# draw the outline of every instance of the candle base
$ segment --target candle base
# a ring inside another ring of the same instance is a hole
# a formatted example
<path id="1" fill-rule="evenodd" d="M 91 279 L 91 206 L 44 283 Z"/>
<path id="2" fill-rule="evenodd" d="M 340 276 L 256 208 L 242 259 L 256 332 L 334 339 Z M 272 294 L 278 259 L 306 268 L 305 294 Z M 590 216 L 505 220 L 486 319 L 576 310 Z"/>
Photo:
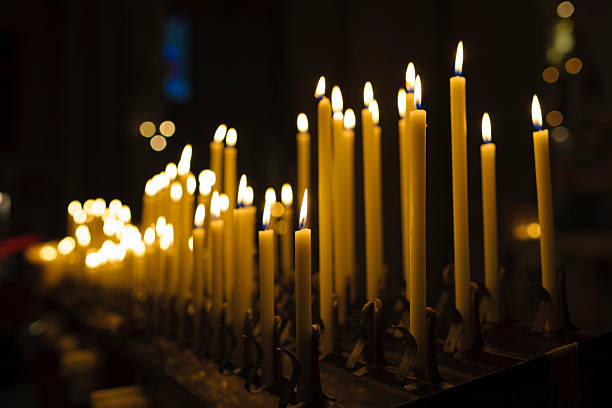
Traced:
<path id="1" fill-rule="evenodd" d="M 194 323 L 195 307 L 193 303 L 193 299 L 191 297 L 177 300 L 177 330 L 176 328 L 177 336 L 177 342 L 181 350 L 188 348 L 193 346 L 192 339 L 193 341 Z"/>
<path id="2" fill-rule="evenodd" d="M 229 313 L 229 304 L 224 303 L 220 317 L 218 327 L 214 328 L 217 335 L 216 345 L 215 343 L 217 361 L 219 368 L 219 372 L 224 373 L 230 373 L 234 371 L 231 363 L 233 354 L 236 347 L 237 340 L 230 325 L 227 324 L 227 316 Z"/>
<path id="3" fill-rule="evenodd" d="M 193 338 L 192 343 L 194 352 L 198 357 L 200 359 L 210 356 L 210 341 L 213 331 L 210 322 L 209 312 L 211 303 L 208 299 L 204 299 L 199 307 L 195 307 Z"/>

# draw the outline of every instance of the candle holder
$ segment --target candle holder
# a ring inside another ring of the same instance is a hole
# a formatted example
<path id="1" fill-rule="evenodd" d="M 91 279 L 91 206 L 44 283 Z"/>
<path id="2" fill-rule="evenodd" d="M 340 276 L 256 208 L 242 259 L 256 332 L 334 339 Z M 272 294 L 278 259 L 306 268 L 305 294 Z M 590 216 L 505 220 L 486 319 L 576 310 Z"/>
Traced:
<path id="1" fill-rule="evenodd" d="M 193 345 L 193 350 L 199 359 L 210 356 L 210 340 L 213 335 L 213 330 L 210 323 L 209 313 L 211 302 L 206 298 L 204 298 L 199 306 L 196 304 L 194 316 Z"/>
<path id="2" fill-rule="evenodd" d="M 177 328 L 177 341 L 181 350 L 193 345 L 192 340 L 193 340 L 195 308 L 192 297 L 187 297 L 177 302 L 178 323 Z"/>
<path id="3" fill-rule="evenodd" d="M 226 374 L 231 374 L 235 371 L 232 370 L 232 356 L 236 347 L 237 341 L 230 325 L 226 324 L 227 318 L 229 311 L 229 304 L 224 303 L 220 317 L 219 327 L 218 328 L 219 332 L 218 341 L 218 347 L 220 359 L 218 360 L 219 368 L 219 372 Z"/>
<path id="4" fill-rule="evenodd" d="M 244 333 L 241 335 L 245 342 L 243 362 L 241 371 L 245 378 L 245 389 L 252 393 L 262 392 L 263 388 L 261 386 L 261 377 L 257 374 L 263 362 L 264 354 L 262 346 L 256 339 L 253 332 L 253 315 L 251 310 L 249 308 L 246 313 Z M 256 358 L 252 358 L 254 354 Z M 256 384 L 256 388 L 252 387 Z"/>

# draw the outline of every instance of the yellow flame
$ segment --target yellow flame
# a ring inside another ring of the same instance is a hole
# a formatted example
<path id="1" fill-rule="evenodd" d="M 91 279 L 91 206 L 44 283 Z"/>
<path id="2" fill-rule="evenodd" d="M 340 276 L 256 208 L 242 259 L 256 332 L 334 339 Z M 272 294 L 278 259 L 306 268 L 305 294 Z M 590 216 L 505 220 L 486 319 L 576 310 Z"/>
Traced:
<path id="1" fill-rule="evenodd" d="M 214 134 L 214 141 L 218 143 L 222 142 L 226 135 L 227 130 L 227 126 L 224 124 L 220 124 L 217 128 Z"/>
<path id="2" fill-rule="evenodd" d="M 164 234 L 167 224 L 165 217 L 162 216 L 158 218 L 156 222 L 155 229 L 157 236 L 160 237 Z"/>
<path id="3" fill-rule="evenodd" d="M 106 204 L 104 199 L 100 198 L 97 198 L 93 203 L 91 210 L 92 215 L 97 216 L 101 216 L 106 208 Z"/>
<path id="4" fill-rule="evenodd" d="M 308 121 L 307 117 L 304 113 L 300 113 L 297 117 L 297 127 L 300 133 L 301 132 L 308 132 L 309 128 L 308 125 Z"/>
<path id="5" fill-rule="evenodd" d="M 415 82 L 414 97 L 414 102 L 415 108 L 419 109 L 421 105 L 422 101 L 422 97 L 421 82 L 420 75 L 417 75 L 416 78 Z"/>
<path id="6" fill-rule="evenodd" d="M 166 250 L 170 248 L 171 247 L 174 241 L 174 230 L 172 224 L 167 224 L 164 233 L 160 239 L 160 246 L 162 250 Z"/>
<path id="7" fill-rule="evenodd" d="M 117 220 L 109 217 L 104 221 L 103 228 L 103 232 L 106 236 L 110 237 L 114 235 L 117 230 Z"/>
<path id="8" fill-rule="evenodd" d="M 293 195 L 291 185 L 287 183 L 284 183 L 281 189 L 281 200 L 284 206 L 291 206 L 293 202 Z"/>
<path id="9" fill-rule="evenodd" d="M 191 251 L 193 251 L 193 235 L 191 235 L 188 240 L 188 246 Z"/>
<path id="10" fill-rule="evenodd" d="M 117 199 L 113 199 L 109 204 L 108 208 L 111 216 L 117 216 L 122 205 L 121 201 Z"/>
<path id="11" fill-rule="evenodd" d="M 216 181 L 216 175 L 212 170 L 206 169 L 199 174 L 198 178 L 200 185 L 200 194 L 206 195 L 210 194 L 212 187 Z"/>
<path id="12" fill-rule="evenodd" d="M 220 199 L 219 195 L 217 191 L 214 191 L 211 200 L 210 211 L 212 216 L 216 219 L 220 217 L 220 210 L 221 212 L 220 203 Z"/>
<path id="13" fill-rule="evenodd" d="M 173 180 L 177 177 L 178 173 L 178 170 L 176 164 L 172 162 L 168 163 L 165 169 L 165 175 L 170 179 L 168 180 Z"/>
<path id="14" fill-rule="evenodd" d="M 170 184 L 171 180 L 169 176 L 165 173 L 167 172 L 163 172 L 158 175 L 159 185 L 159 190 L 167 188 Z"/>
<path id="15" fill-rule="evenodd" d="M 532 106 L 531 110 L 532 120 L 533 125 L 538 129 L 542 128 L 542 115 L 539 101 L 537 95 L 534 94 L 532 101 Z"/>
<path id="16" fill-rule="evenodd" d="M 240 205 L 244 205 L 246 189 L 247 187 L 247 179 L 246 174 L 243 174 L 240 179 L 238 188 L 237 197 L 237 203 Z"/>
<path id="17" fill-rule="evenodd" d="M 372 120 L 374 125 L 378 125 L 379 123 L 379 109 L 377 101 L 374 99 L 369 105 L 368 107 L 372 115 Z"/>
<path id="18" fill-rule="evenodd" d="M 91 214 L 91 209 L 93 205 L 94 201 L 93 199 L 87 199 L 83 205 L 83 209 L 87 214 Z"/>
<path id="19" fill-rule="evenodd" d="M 271 207 L 272 203 L 268 201 L 266 201 L 264 207 L 264 209 L 262 219 L 262 224 L 265 230 L 266 229 L 267 229 L 270 223 L 271 211 Z"/>
<path id="20" fill-rule="evenodd" d="M 265 200 L 266 202 L 270 201 L 272 203 L 276 202 L 276 194 L 274 188 L 270 187 L 266 189 L 265 196 Z"/>
<path id="21" fill-rule="evenodd" d="M 65 255 L 66 255 L 73 251 L 75 247 L 75 239 L 69 236 L 62 239 L 58 244 L 58 250 L 60 254 Z"/>
<path id="22" fill-rule="evenodd" d="M 229 198 L 227 194 L 221 194 L 219 198 L 219 202 L 221 211 L 224 212 L 228 210 L 229 209 L 229 205 L 230 203 Z"/>
<path id="23" fill-rule="evenodd" d="M 189 195 L 193 195 L 196 189 L 197 183 L 194 175 L 190 173 L 186 181 L 186 189 Z"/>
<path id="24" fill-rule="evenodd" d="M 355 126 L 356 122 L 355 114 L 353 110 L 350 108 L 345 111 L 344 120 L 344 128 L 346 129 L 353 130 Z"/>
<path id="25" fill-rule="evenodd" d="M 307 204 L 308 190 L 306 189 L 305 188 L 300 212 L 299 221 L 300 227 L 302 228 L 305 226 L 307 218 Z"/>
<path id="26" fill-rule="evenodd" d="M 39 251 L 39 255 L 42 260 L 45 261 L 49 262 L 55 260 L 57 257 L 57 250 L 52 246 L 47 244 L 47 245 L 42 246 Z"/>
<path id="27" fill-rule="evenodd" d="M 83 210 L 80 211 L 74 214 L 73 218 L 76 224 L 82 224 L 86 221 L 87 217 L 87 213 Z"/>
<path id="28" fill-rule="evenodd" d="M 153 181 L 153 179 L 150 179 L 146 182 L 145 187 L 145 192 L 146 196 L 151 197 L 155 195 L 157 191 L 156 186 L 156 182 Z"/>
<path id="29" fill-rule="evenodd" d="M 325 77 L 323 76 L 321 76 L 317 84 L 315 92 L 315 97 L 318 98 L 324 96 L 325 92 Z"/>
<path id="30" fill-rule="evenodd" d="M 84 247 L 89 245 L 91 241 L 91 237 L 89 229 L 86 225 L 81 225 L 76 228 L 75 235 L 79 246 Z"/>
<path id="31" fill-rule="evenodd" d="M 415 72 L 414 63 L 410 62 L 407 67 L 406 73 L 405 76 L 405 81 L 406 91 L 410 92 L 414 91 L 415 81 Z"/>
<path id="32" fill-rule="evenodd" d="M 406 92 L 402 87 L 398 92 L 397 99 L 397 103 L 399 115 L 401 118 L 405 118 L 406 108 Z"/>
<path id="33" fill-rule="evenodd" d="M 491 142 L 491 124 L 489 114 L 485 112 L 483 115 L 482 122 L 482 138 L 484 143 L 488 143 Z"/>
<path id="34" fill-rule="evenodd" d="M 365 108 L 366 107 L 370 106 L 369 105 L 372 101 L 374 97 L 373 94 L 373 89 L 371 81 L 367 81 L 364 86 L 363 99 Z"/>
<path id="35" fill-rule="evenodd" d="M 82 207 L 80 202 L 75 200 L 73 201 L 71 201 L 68 206 L 67 209 L 69 215 L 74 216 L 77 212 L 82 210 Z"/>
<path id="36" fill-rule="evenodd" d="M 87 255 L 85 261 L 87 267 L 93 269 L 99 267 L 101 263 L 101 258 L 98 252 L 92 252 L 88 254 Z"/>
<path id="37" fill-rule="evenodd" d="M 234 128 L 230 128 L 227 133 L 226 138 L 226 145 L 230 147 L 234 147 L 236 145 L 237 139 L 237 132 Z"/>
<path id="38" fill-rule="evenodd" d="M 247 206 L 251 206 L 253 202 L 254 198 L 254 192 L 252 187 L 250 186 L 249 185 L 246 189 L 245 194 L 245 205 Z"/>
<path id="39" fill-rule="evenodd" d="M 132 248 L 133 251 L 136 256 L 140 257 L 144 256 L 146 248 L 144 243 L 140 240 L 137 240 L 134 244 Z"/>
<path id="40" fill-rule="evenodd" d="M 190 161 L 181 158 L 178 163 L 177 170 L 178 175 L 183 176 L 187 174 L 189 172 L 190 168 Z"/>
<path id="41" fill-rule="evenodd" d="M 176 181 L 172 183 L 171 187 L 170 194 L 172 201 L 176 202 L 180 200 L 182 197 L 182 188 L 179 182 Z"/>
<path id="42" fill-rule="evenodd" d="M 155 240 L 155 231 L 153 227 L 148 227 L 145 231 L 144 236 L 144 240 L 145 244 L 149 246 L 153 244 Z"/>
<path id="43" fill-rule="evenodd" d="M 341 112 L 342 112 L 343 108 L 343 101 L 341 91 L 339 87 L 335 85 L 332 89 L 331 97 L 332 109 L 334 113 Z"/>
<path id="44" fill-rule="evenodd" d="M 180 166 L 180 162 L 186 162 L 187 164 L 187 169 L 188 170 L 183 173 L 182 174 L 187 174 L 185 173 L 189 170 L 189 166 L 191 162 L 193 149 L 192 150 L 192 145 L 189 144 L 185 145 L 182 151 L 179 163 Z M 179 174 L 181 174 L 181 173 L 179 168 Z"/>
<path id="45" fill-rule="evenodd" d="M 463 57 L 463 44 L 461 40 L 458 44 L 457 49 L 455 63 L 455 71 L 456 75 L 461 75 L 462 73 Z"/>
<path id="46" fill-rule="evenodd" d="M 124 223 L 129 223 L 131 220 L 131 212 L 130 208 L 126 205 L 123 205 L 118 214 L 118 219 Z"/>
<path id="47" fill-rule="evenodd" d="M 197 227 L 202 227 L 204 223 L 205 217 L 205 208 L 204 204 L 199 204 L 196 209 L 194 219 L 194 225 Z"/>

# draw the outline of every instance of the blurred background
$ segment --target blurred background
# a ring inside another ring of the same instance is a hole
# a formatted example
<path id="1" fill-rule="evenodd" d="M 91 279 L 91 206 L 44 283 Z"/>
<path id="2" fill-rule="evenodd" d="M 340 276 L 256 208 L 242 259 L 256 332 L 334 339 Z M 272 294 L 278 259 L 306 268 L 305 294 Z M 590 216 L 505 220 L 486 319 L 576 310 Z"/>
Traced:
<path id="1" fill-rule="evenodd" d="M 612 307 L 612 177 L 612 87 L 610 42 L 612 38 L 612 3 L 604 1 L 476 1 L 376 2 L 356 0 L 289 2 L 132 0 L 127 2 L 111 1 L 30 0 L 4 3 L 0 6 L 0 186 L 0 238 L 31 234 L 50 240 L 64 235 L 67 203 L 92 197 L 119 198 L 131 207 L 133 219 L 138 220 L 145 181 L 171 161 L 177 161 L 185 143 L 193 144 L 192 170 L 196 173 L 209 166 L 208 145 L 219 122 L 238 129 L 238 172 L 247 174 L 255 190 L 255 203 L 262 203 L 265 187 L 296 183 L 296 116 L 306 112 L 312 129 L 316 129 L 314 90 L 319 76 L 326 75 L 328 96 L 332 85 L 341 86 L 345 108 L 361 109 L 363 82 L 372 80 L 381 111 L 383 166 L 385 254 L 391 280 L 401 280 L 399 165 L 396 98 L 410 60 L 423 80 L 423 106 L 428 112 L 428 222 L 427 233 L 429 305 L 434 305 L 441 289 L 440 272 L 452 258 L 452 221 L 449 86 L 458 40 L 464 41 L 464 74 L 467 78 L 468 144 L 472 280 L 483 282 L 480 164 L 480 120 L 486 110 L 492 117 L 493 140 L 497 145 L 497 183 L 501 261 L 510 271 L 511 311 L 516 318 L 529 320 L 534 300 L 526 283 L 540 281 L 536 198 L 530 106 L 533 92 L 540 97 L 546 127 L 550 129 L 554 204 L 560 263 L 568 268 L 568 293 L 572 318 L 576 325 L 600 332 L 612 327 L 612 318 L 602 312 Z M 360 122 L 356 138 L 357 251 L 363 265 L 363 214 Z M 27 297 L 13 294 L 1 297 L 0 319 L 9 322 Z M 20 287 L 19 261 L 13 266 L 0 269 L 4 287 Z M 154 137 L 143 137 L 140 124 L 149 121 L 155 125 Z"/>

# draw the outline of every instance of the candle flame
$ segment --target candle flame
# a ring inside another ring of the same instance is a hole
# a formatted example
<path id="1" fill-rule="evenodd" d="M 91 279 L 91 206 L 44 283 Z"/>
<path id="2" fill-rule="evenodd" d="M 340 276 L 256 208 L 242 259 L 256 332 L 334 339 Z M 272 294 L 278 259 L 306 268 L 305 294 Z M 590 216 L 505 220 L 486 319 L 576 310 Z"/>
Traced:
<path id="1" fill-rule="evenodd" d="M 75 247 L 75 240 L 71 237 L 64 237 L 58 244 L 58 249 L 59 253 L 63 255 L 67 255 L 73 251 Z"/>
<path id="2" fill-rule="evenodd" d="M 414 91 L 415 81 L 415 70 L 414 65 L 411 61 L 408 65 L 405 76 L 405 80 L 406 90 L 408 92 L 412 92 Z"/>
<path id="3" fill-rule="evenodd" d="M 145 195 L 149 197 L 151 197 L 155 195 L 157 191 L 156 186 L 156 182 L 153 181 L 153 179 L 150 179 L 146 182 L 145 187 Z"/>
<path id="4" fill-rule="evenodd" d="M 184 175 L 188 173 L 190 168 L 191 161 L 192 155 L 192 145 L 188 144 L 184 146 L 182 151 L 178 166 L 178 175 Z"/>
<path id="5" fill-rule="evenodd" d="M 213 140 L 218 143 L 222 142 L 226 135 L 227 130 L 227 126 L 224 124 L 220 124 L 217 128 L 214 134 L 214 138 Z"/>
<path id="6" fill-rule="evenodd" d="M 193 251 L 193 236 L 192 234 L 189 238 L 188 242 L 188 246 L 191 251 Z"/>
<path id="7" fill-rule="evenodd" d="M 176 164 L 172 162 L 168 163 L 165 170 L 165 175 L 170 179 L 168 180 L 173 180 L 177 177 L 178 173 L 178 170 Z"/>
<path id="8" fill-rule="evenodd" d="M 116 199 L 113 199 L 109 204 L 108 208 L 109 212 L 110 215 L 115 217 L 117 216 L 122 205 L 120 200 Z"/>
<path id="9" fill-rule="evenodd" d="M 162 250 L 168 250 L 172 245 L 174 241 L 174 232 L 173 225 L 168 223 L 163 234 L 161 238 L 160 239 L 160 246 Z"/>
<path id="10" fill-rule="evenodd" d="M 139 257 L 140 257 L 144 256 L 146 247 L 145 248 L 145 244 L 140 240 L 138 240 L 134 242 L 132 249 L 135 255 Z"/>
<path id="11" fill-rule="evenodd" d="M 301 132 L 308 132 L 309 128 L 308 125 L 308 121 L 307 117 L 304 113 L 300 113 L 297 117 L 297 127 L 300 133 Z"/>
<path id="12" fill-rule="evenodd" d="M 183 195 L 181 184 L 177 181 L 176 181 L 172 183 L 171 187 L 170 194 L 172 201 L 177 202 L 182 198 L 182 193 Z"/>
<path id="13" fill-rule="evenodd" d="M 164 172 L 163 172 L 158 175 L 159 185 L 158 183 L 159 190 L 166 188 L 170 185 L 170 179 L 166 173 Z"/>
<path id="14" fill-rule="evenodd" d="M 214 191 L 211 200 L 210 208 L 210 212 L 212 216 L 214 219 L 218 219 L 220 216 L 220 212 L 221 208 L 220 203 L 220 199 L 219 195 L 217 191 Z"/>
<path id="15" fill-rule="evenodd" d="M 186 181 L 186 189 L 189 195 L 193 195 L 196 189 L 196 187 L 197 183 L 194 175 L 190 173 Z"/>
<path id="16" fill-rule="evenodd" d="M 162 237 L 164 233 L 167 225 L 165 217 L 162 216 L 158 218 L 155 226 L 155 230 L 158 237 Z"/>
<path id="17" fill-rule="evenodd" d="M 265 196 L 265 201 L 268 202 L 268 201 L 272 203 L 276 202 L 276 194 L 274 188 L 270 187 L 266 189 Z"/>
<path id="18" fill-rule="evenodd" d="M 227 132 L 226 137 L 226 145 L 229 147 L 233 147 L 236 145 L 237 139 L 237 133 L 235 129 L 234 128 L 230 128 Z"/>
<path id="19" fill-rule="evenodd" d="M 221 211 L 224 212 L 228 210 L 229 208 L 229 202 L 230 204 L 229 198 L 227 194 L 221 194 L 219 197 L 219 203 Z"/>
<path id="20" fill-rule="evenodd" d="M 71 201 L 68 206 L 67 209 L 69 215 L 74 216 L 78 211 L 82 210 L 82 206 L 80 202 L 75 200 L 73 201 Z"/>
<path id="21" fill-rule="evenodd" d="M 345 111 L 344 120 L 344 128 L 349 130 L 353 130 L 355 126 L 356 122 L 355 114 L 353 110 L 350 108 Z"/>
<path id="22" fill-rule="evenodd" d="M 341 91 L 339 87 L 335 85 L 332 89 L 331 97 L 332 109 L 334 113 L 340 112 L 341 113 L 343 109 L 343 101 Z"/>
<path id="23" fill-rule="evenodd" d="M 371 102 L 372 102 L 373 98 L 373 89 L 371 81 L 367 81 L 364 86 L 363 99 L 364 103 L 364 107 L 368 107 Z"/>
<path id="24" fill-rule="evenodd" d="M 301 207 L 299 219 L 299 225 L 301 230 L 306 225 L 307 215 L 307 204 L 308 200 L 307 199 L 308 195 L 308 191 L 306 188 L 304 191 Z"/>
<path id="25" fill-rule="evenodd" d="M 414 105 L 416 109 L 420 109 L 421 108 L 422 100 L 422 95 L 421 82 L 420 75 L 417 75 L 416 78 L 415 82 L 414 97 Z"/>
<path id="26" fill-rule="evenodd" d="M 200 194 L 207 195 L 209 194 L 212 188 L 216 181 L 216 175 L 212 170 L 206 169 L 199 174 L 198 178 L 200 185 Z"/>
<path id="27" fill-rule="evenodd" d="M 240 179 L 238 188 L 237 199 L 237 203 L 239 207 L 243 205 L 244 205 L 246 189 L 247 185 L 247 178 L 245 174 L 243 174 Z"/>
<path id="28" fill-rule="evenodd" d="M 144 236 L 144 240 L 145 244 L 149 246 L 153 244 L 155 240 L 155 231 L 153 227 L 148 227 L 145 231 Z"/>
<path id="29" fill-rule="evenodd" d="M 102 216 L 103 213 L 106 208 L 106 204 L 104 199 L 100 198 L 97 198 L 93 203 L 91 207 L 91 211 L 92 215 L 97 216 Z"/>
<path id="30" fill-rule="evenodd" d="M 194 218 L 194 225 L 197 227 L 202 227 L 204 223 L 205 217 L 205 208 L 204 204 L 199 204 L 196 209 L 196 210 Z"/>
<path id="31" fill-rule="evenodd" d="M 87 219 L 87 213 L 83 210 L 80 211 L 74 214 L 73 218 L 76 224 L 83 224 Z"/>
<path id="32" fill-rule="evenodd" d="M 102 260 L 98 252 L 91 252 L 86 255 L 85 263 L 88 268 L 94 269 L 100 266 Z"/>
<path id="33" fill-rule="evenodd" d="M 55 260 L 57 257 L 57 250 L 53 247 L 50 245 L 45 245 L 40 248 L 39 253 L 40 258 L 45 261 L 49 262 Z"/>
<path id="34" fill-rule="evenodd" d="M 482 122 L 482 138 L 484 143 L 490 143 L 491 141 L 491 123 L 490 119 L 489 114 L 485 112 L 483 115 Z"/>
<path id="35" fill-rule="evenodd" d="M 283 205 L 287 207 L 292 205 L 293 201 L 293 195 L 291 185 L 287 183 L 284 183 L 281 189 L 281 200 L 283 204 Z"/>
<path id="36" fill-rule="evenodd" d="M 542 129 L 542 115 L 539 101 L 537 95 L 534 94 L 532 101 L 532 106 L 531 110 L 532 120 L 533 126 L 538 130 Z"/>
<path id="37" fill-rule="evenodd" d="M 369 105 L 369 109 L 372 115 L 372 120 L 374 125 L 378 125 L 379 123 L 379 108 L 376 99 L 374 99 Z"/>
<path id="38" fill-rule="evenodd" d="M 324 96 L 325 92 L 325 77 L 323 76 L 321 76 L 317 84 L 315 92 L 315 98 L 320 99 Z"/>
<path id="39" fill-rule="evenodd" d="M 86 225 L 79 225 L 75 231 L 75 235 L 77 239 L 79 246 L 84 247 L 89 245 L 91 241 L 91 237 L 89 229 Z"/>
<path id="40" fill-rule="evenodd" d="M 264 209 L 262 219 L 262 225 L 264 230 L 267 229 L 270 223 L 271 211 L 271 207 L 272 203 L 270 201 L 266 201 L 264 207 Z"/>
<path id="41" fill-rule="evenodd" d="M 461 40 L 458 44 L 457 49 L 455 63 L 455 75 L 457 76 L 461 76 L 462 72 L 463 58 L 463 44 Z"/>
<path id="42" fill-rule="evenodd" d="M 245 194 L 245 205 L 247 206 L 251 206 L 253 202 L 254 198 L 254 192 L 252 187 L 250 186 L 249 185 L 246 189 Z"/>
<path id="43" fill-rule="evenodd" d="M 402 88 L 400 88 L 399 92 L 398 90 L 397 101 L 398 111 L 400 118 L 404 118 L 406 113 L 406 91 Z"/>

